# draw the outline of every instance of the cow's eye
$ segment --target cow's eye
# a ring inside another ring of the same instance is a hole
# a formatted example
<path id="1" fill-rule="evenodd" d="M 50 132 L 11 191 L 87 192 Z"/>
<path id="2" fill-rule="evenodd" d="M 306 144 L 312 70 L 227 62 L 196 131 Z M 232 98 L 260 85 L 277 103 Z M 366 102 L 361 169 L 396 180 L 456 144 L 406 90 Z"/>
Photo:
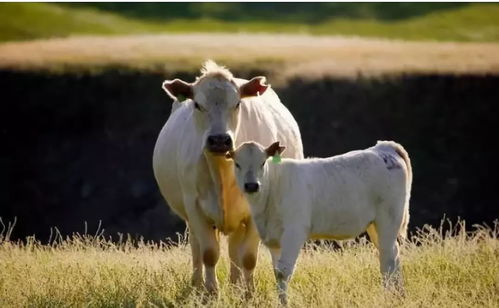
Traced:
<path id="1" fill-rule="evenodd" d="M 236 168 L 239 169 L 240 169 L 240 165 L 237 163 L 235 163 Z"/>
<path id="2" fill-rule="evenodd" d="M 236 104 L 235 109 L 238 109 L 240 106 L 241 102 L 240 101 Z"/>
<path id="3" fill-rule="evenodd" d="M 263 168 L 265 164 L 265 163 L 264 161 L 261 165 L 261 168 Z"/>
<path id="4" fill-rule="evenodd" d="M 194 106 L 197 110 L 202 111 L 202 109 L 200 105 L 196 102 L 194 102 Z"/>

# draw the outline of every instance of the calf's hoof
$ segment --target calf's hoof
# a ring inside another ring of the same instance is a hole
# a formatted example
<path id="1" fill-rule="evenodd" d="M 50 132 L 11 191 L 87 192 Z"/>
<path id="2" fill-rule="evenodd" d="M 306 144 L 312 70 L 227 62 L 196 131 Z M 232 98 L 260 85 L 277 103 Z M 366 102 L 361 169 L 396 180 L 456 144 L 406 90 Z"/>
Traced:
<path id="1" fill-rule="evenodd" d="M 283 293 L 282 293 L 280 294 L 279 295 L 279 304 L 282 306 L 286 306 L 288 305 L 288 301 L 287 294 Z"/>

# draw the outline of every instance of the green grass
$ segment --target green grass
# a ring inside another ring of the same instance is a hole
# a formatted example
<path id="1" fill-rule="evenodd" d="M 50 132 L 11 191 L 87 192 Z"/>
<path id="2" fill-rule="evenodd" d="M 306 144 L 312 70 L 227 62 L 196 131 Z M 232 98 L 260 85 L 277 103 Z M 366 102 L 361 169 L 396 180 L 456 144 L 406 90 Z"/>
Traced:
<path id="1" fill-rule="evenodd" d="M 42 245 L 31 239 L 26 245 L 10 241 L 4 237 L 0 242 L 0 307 L 149 307 L 198 306 L 204 302 L 213 307 L 265 307 L 276 306 L 276 294 L 269 256 L 265 248 L 261 249 L 255 275 L 256 291 L 254 298 L 247 300 L 241 298 L 242 291 L 228 283 L 228 259 L 225 245 L 217 270 L 220 286 L 219 298 L 206 299 L 203 294 L 191 289 L 189 282 L 191 273 L 190 250 L 184 241 L 178 246 L 126 242 L 121 244 L 114 244 L 99 236 L 76 236 L 63 240 L 58 239 L 50 245 Z M 452 234 L 445 235 L 439 230 L 427 228 L 417 234 L 411 243 L 403 244 L 401 257 L 405 284 L 405 297 L 400 298 L 384 291 L 381 287 L 376 249 L 363 238 L 358 242 L 347 242 L 342 250 L 332 251 L 327 245 L 309 246 L 301 253 L 290 288 L 291 307 L 496 307 L 499 302 L 499 255 L 498 224 L 493 229 L 481 227 L 470 233 L 464 233 L 461 222 Z"/>
<path id="2" fill-rule="evenodd" d="M 424 15 L 391 21 L 379 19 L 334 19 L 314 24 L 301 22 L 235 21 L 224 21 L 213 19 L 178 19 L 165 22 L 129 18 L 115 13 L 109 13 L 90 8 L 43 3 L 0 3 L 0 41 L 33 39 L 86 34 L 119 34 L 173 32 L 243 32 L 298 33 L 326 35 L 351 35 L 413 40 L 472 41 L 499 41 L 499 4 L 473 4 L 461 7 L 438 10 Z"/>
<path id="3" fill-rule="evenodd" d="M 75 8 L 54 4 L 44 3 L 0 3 L 0 41 L 17 40 L 23 40 L 39 38 L 64 37 L 70 35 L 99 34 L 117 34 L 140 33 L 157 32 L 163 30 L 161 25 L 149 22 L 137 21 L 129 19 L 115 14 L 102 12 L 95 9 Z"/>
<path id="4" fill-rule="evenodd" d="M 418 40 L 459 41 L 499 41 L 499 5 L 495 4 L 476 4 L 465 7 L 449 10 L 435 12 L 427 15 L 391 22 L 382 22 L 374 20 L 358 21 L 345 19 L 332 21 L 324 23 L 313 30 L 314 34 L 328 34 L 333 31 L 338 34 L 348 35 L 369 36 L 385 37 L 395 39 Z"/>

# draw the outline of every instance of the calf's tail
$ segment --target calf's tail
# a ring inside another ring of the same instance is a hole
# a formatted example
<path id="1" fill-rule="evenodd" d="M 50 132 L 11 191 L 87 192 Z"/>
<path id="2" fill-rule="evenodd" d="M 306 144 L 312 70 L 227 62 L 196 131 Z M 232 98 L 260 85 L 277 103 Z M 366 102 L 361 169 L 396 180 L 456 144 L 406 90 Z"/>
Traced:
<path id="1" fill-rule="evenodd" d="M 409 156 L 407 152 L 400 144 L 396 143 L 394 146 L 396 153 L 404 160 L 406 167 L 406 198 L 404 206 L 404 214 L 401 226 L 399 233 L 399 237 L 401 241 L 405 241 L 407 238 L 407 232 L 409 221 L 410 216 L 409 215 L 409 202 L 411 193 L 412 181 L 413 178 L 411 162 Z"/>

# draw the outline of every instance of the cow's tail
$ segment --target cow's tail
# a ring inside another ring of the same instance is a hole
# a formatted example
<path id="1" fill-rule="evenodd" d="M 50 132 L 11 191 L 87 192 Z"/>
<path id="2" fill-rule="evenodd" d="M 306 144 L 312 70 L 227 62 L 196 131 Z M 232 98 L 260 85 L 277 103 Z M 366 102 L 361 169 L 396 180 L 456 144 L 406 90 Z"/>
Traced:
<path id="1" fill-rule="evenodd" d="M 403 243 L 407 238 L 407 231 L 410 217 L 409 212 L 409 202 L 411 194 L 411 190 L 413 177 L 411 162 L 410 158 L 407 152 L 402 145 L 391 141 L 378 141 L 378 145 L 385 145 L 389 146 L 394 149 L 398 156 L 402 158 L 405 164 L 406 176 L 406 197 L 404 205 L 403 216 L 401 226 L 399 232 L 399 238 Z"/>

